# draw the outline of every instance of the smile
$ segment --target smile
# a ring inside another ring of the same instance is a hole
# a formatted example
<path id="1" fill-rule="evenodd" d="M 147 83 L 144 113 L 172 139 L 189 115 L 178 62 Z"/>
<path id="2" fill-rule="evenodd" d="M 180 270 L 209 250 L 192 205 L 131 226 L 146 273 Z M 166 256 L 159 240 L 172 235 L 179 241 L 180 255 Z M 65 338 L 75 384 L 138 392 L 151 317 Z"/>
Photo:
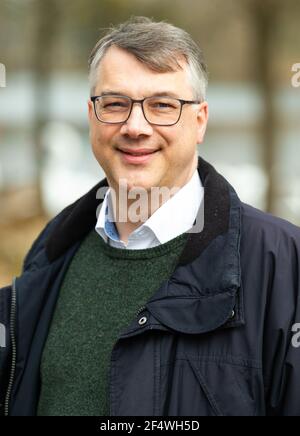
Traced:
<path id="1" fill-rule="evenodd" d="M 142 164 L 147 163 L 151 160 L 153 156 L 159 152 L 161 150 L 133 150 L 135 151 L 129 150 L 124 150 L 118 149 L 118 153 L 120 151 L 123 162 L 133 164 Z"/>

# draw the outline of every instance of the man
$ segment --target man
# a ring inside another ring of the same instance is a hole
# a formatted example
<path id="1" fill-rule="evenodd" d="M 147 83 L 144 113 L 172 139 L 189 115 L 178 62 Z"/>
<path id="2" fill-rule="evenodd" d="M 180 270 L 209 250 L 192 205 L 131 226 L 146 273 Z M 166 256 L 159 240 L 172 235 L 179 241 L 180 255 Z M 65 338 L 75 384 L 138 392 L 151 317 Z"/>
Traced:
<path id="1" fill-rule="evenodd" d="M 90 58 L 91 99 L 88 104 L 91 143 L 96 158 L 106 173 L 106 179 L 52 220 L 34 243 L 25 260 L 22 275 L 0 293 L 0 322 L 2 326 L 1 371 L 1 411 L 7 415 L 156 415 L 177 416 L 300 415 L 300 351 L 296 340 L 300 319 L 300 229 L 289 223 L 259 211 L 241 202 L 230 184 L 202 159 L 197 160 L 197 145 L 203 142 L 208 116 L 208 107 L 205 97 L 207 74 L 201 51 L 186 32 L 166 23 L 157 23 L 145 18 L 136 18 L 111 30 L 95 47 Z M 152 197 L 153 189 L 165 189 L 169 198 Z M 200 219 L 204 207 L 204 226 Z"/>

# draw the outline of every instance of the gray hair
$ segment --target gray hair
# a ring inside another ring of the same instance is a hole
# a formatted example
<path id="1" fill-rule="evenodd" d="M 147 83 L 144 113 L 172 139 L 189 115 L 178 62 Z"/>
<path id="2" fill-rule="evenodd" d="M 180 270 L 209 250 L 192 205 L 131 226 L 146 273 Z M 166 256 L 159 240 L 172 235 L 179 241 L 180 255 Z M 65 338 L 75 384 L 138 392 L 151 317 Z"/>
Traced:
<path id="1" fill-rule="evenodd" d="M 130 20 L 115 27 L 111 27 L 105 36 L 100 39 L 92 51 L 89 60 L 89 76 L 91 91 L 92 95 L 95 91 L 97 80 L 97 72 L 100 63 L 107 51 L 112 46 L 116 46 L 132 54 L 141 62 L 156 72 L 172 72 L 182 68 L 179 62 L 180 58 L 184 58 L 188 65 L 188 70 L 189 80 L 194 93 L 194 98 L 198 99 L 202 101 L 205 99 L 208 80 L 208 74 L 202 51 L 187 32 L 171 24 L 164 22 L 156 22 L 146 17 L 132 17 Z"/>

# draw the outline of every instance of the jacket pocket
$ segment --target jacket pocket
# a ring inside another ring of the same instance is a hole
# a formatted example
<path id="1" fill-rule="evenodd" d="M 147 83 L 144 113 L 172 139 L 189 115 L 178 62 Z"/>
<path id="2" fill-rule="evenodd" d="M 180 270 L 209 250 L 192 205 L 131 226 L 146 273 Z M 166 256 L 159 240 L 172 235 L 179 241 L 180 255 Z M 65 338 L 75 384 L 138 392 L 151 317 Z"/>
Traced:
<path id="1" fill-rule="evenodd" d="M 162 389 L 161 396 L 164 415 L 177 416 L 255 416 L 262 400 L 260 392 L 260 369 L 225 361 L 217 358 L 195 358 L 187 357 L 184 359 L 177 359 L 172 363 L 165 365 L 161 368 L 161 382 Z"/>

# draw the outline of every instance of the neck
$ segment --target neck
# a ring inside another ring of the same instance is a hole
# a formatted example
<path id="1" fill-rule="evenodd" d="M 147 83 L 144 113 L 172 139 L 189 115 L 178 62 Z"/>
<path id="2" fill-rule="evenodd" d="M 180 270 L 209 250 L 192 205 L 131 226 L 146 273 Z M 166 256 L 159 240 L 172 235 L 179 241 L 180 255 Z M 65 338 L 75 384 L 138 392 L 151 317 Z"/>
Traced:
<path id="1" fill-rule="evenodd" d="M 197 159 L 195 168 L 195 164 L 184 179 L 176 182 L 176 186 L 165 188 L 160 187 L 147 190 L 142 190 L 137 188 L 120 194 L 120 189 L 113 191 L 116 195 L 112 195 L 112 205 L 115 223 L 121 240 L 126 243 L 128 243 L 128 239 L 131 233 L 143 224 L 165 203 L 171 198 L 184 186 L 190 181 L 197 167 Z"/>

